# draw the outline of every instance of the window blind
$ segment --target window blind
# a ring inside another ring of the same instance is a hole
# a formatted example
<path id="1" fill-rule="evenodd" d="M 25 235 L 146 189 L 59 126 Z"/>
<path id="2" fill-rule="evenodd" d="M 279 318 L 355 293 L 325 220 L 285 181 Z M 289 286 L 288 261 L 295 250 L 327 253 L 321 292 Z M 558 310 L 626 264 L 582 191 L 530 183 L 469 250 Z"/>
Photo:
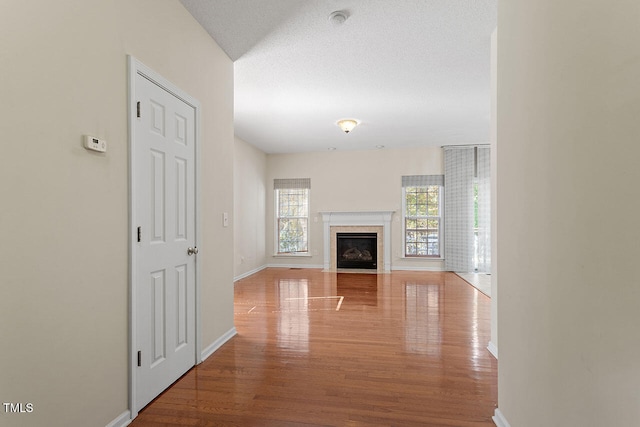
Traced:
<path id="1" fill-rule="evenodd" d="M 409 176 L 402 176 L 402 187 L 409 187 L 426 186 L 435 185 L 444 186 L 444 175 L 411 175 Z"/>
<path id="2" fill-rule="evenodd" d="M 474 253 L 474 185 L 475 163 L 475 147 L 445 147 L 444 152 L 445 173 L 447 185 L 445 187 L 445 220 L 444 224 L 445 250 L 445 269 L 449 271 L 464 272 L 474 271 L 473 259 Z"/>
<path id="3" fill-rule="evenodd" d="M 490 273 L 491 269 L 491 207 L 490 172 L 490 148 L 486 147 L 478 147 L 477 152 L 477 170 L 478 192 L 478 225 L 477 248 L 478 272 Z"/>
<path id="4" fill-rule="evenodd" d="M 274 179 L 274 190 L 281 189 L 310 189 L 310 178 L 294 178 L 290 179 Z"/>

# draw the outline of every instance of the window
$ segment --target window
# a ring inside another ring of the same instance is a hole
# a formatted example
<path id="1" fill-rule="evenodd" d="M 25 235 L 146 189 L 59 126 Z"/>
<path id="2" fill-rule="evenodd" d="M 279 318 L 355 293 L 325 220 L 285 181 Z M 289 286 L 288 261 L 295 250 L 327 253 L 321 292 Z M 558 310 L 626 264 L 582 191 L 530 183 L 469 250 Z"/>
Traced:
<path id="1" fill-rule="evenodd" d="M 309 198 L 310 184 L 310 179 L 278 179 L 274 180 L 274 184 L 276 212 L 277 254 L 285 254 L 308 253 Z"/>
<path id="2" fill-rule="evenodd" d="M 403 176 L 403 206 L 404 228 L 404 257 L 441 257 L 441 200 L 443 179 L 442 175 L 418 175 L 416 176 Z"/>

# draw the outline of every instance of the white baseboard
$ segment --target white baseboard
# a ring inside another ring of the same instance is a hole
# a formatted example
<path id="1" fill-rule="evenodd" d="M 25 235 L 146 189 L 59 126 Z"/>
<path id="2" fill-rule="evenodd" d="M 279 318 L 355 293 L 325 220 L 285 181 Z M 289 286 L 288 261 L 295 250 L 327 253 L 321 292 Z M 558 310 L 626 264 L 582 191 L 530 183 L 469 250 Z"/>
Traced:
<path id="1" fill-rule="evenodd" d="M 201 360 L 203 361 L 210 356 L 230 339 L 237 334 L 235 327 L 233 327 L 201 352 Z"/>
<path id="2" fill-rule="evenodd" d="M 317 265 L 309 264 L 267 264 L 266 267 L 271 268 L 289 268 L 310 269 L 323 269 L 325 265 L 321 264 Z"/>
<path id="3" fill-rule="evenodd" d="M 446 271 L 439 267 L 423 267 L 415 266 L 417 267 L 407 266 L 392 266 L 391 269 L 393 271 L 397 270 L 400 271 L 426 271 L 439 272 Z"/>
<path id="4" fill-rule="evenodd" d="M 270 263 L 249 271 L 238 276 L 234 277 L 234 282 L 255 274 L 267 268 L 287 268 L 310 269 L 325 269 L 323 264 L 316 265 L 314 264 L 278 264 Z M 391 271 L 395 270 L 402 271 L 423 271 L 440 272 L 447 271 L 439 267 L 431 267 L 409 266 L 391 266 Z"/>
<path id="5" fill-rule="evenodd" d="M 498 408 L 496 408 L 495 413 L 495 414 L 492 418 L 494 422 L 497 427 L 510 427 L 510 425 L 504 416 Z"/>
<path id="6" fill-rule="evenodd" d="M 125 411 L 112 421 L 108 424 L 107 423 L 106 427 L 123 427 L 128 426 L 131 422 L 131 413 L 129 410 Z"/>
<path id="7" fill-rule="evenodd" d="M 252 275 L 268 267 L 266 266 L 268 265 L 264 265 L 242 274 L 241 274 L 233 279 L 234 281 L 235 282 L 242 279 Z"/>
<path id="8" fill-rule="evenodd" d="M 490 341 L 487 347 L 487 349 L 497 360 L 498 358 L 498 349 L 493 342 Z"/>

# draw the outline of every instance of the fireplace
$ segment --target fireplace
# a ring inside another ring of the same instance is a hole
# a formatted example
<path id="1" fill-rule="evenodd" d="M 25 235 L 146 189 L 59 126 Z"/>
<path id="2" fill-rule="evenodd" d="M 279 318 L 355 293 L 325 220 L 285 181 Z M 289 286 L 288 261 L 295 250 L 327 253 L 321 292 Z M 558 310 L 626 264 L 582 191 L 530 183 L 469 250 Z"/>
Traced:
<path id="1" fill-rule="evenodd" d="M 321 213 L 324 225 L 324 234 L 323 266 L 325 270 L 334 271 L 338 268 L 337 261 L 337 233 L 375 233 L 377 236 L 377 245 L 375 251 L 378 257 L 374 257 L 377 272 L 386 272 L 391 270 L 391 220 L 393 211 L 344 212 L 326 211 Z"/>
<path id="2" fill-rule="evenodd" d="M 336 233 L 336 242 L 336 264 L 337 268 L 364 269 L 377 269 L 377 233 L 357 232 L 349 232 L 347 233 Z"/>

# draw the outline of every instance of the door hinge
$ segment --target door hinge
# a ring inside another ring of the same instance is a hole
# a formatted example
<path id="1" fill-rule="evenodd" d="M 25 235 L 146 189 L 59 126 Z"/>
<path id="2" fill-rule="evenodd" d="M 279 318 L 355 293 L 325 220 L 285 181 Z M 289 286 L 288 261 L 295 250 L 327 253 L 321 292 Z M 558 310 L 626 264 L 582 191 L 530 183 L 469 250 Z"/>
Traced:
<path id="1" fill-rule="evenodd" d="M 136 110 L 137 118 L 140 118 L 141 116 L 141 105 L 140 101 L 138 101 L 136 106 Z"/>
<path id="2" fill-rule="evenodd" d="M 140 226 L 138 227 L 137 228 L 137 242 L 141 242 L 141 226 Z"/>
<path id="3" fill-rule="evenodd" d="M 140 367 L 141 367 L 141 351 L 138 351 L 137 354 L 137 366 Z"/>

